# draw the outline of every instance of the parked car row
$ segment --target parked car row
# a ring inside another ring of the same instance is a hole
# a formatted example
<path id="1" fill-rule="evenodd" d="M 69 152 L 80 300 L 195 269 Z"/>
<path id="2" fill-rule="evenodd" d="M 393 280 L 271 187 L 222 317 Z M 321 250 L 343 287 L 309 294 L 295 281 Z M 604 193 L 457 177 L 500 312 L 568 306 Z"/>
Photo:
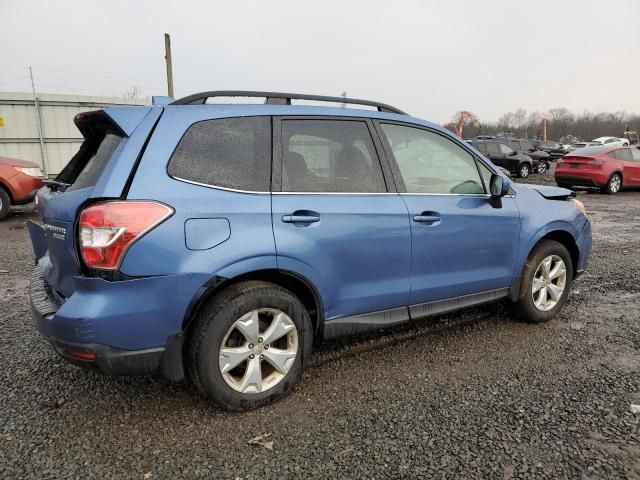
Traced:
<path id="1" fill-rule="evenodd" d="M 468 141 L 488 158 L 497 166 L 501 167 L 509 171 L 510 174 L 515 175 L 521 178 L 526 178 L 533 173 L 543 173 L 549 170 L 549 163 L 550 155 L 542 151 L 536 151 L 530 142 L 525 140 L 483 136 Z"/>

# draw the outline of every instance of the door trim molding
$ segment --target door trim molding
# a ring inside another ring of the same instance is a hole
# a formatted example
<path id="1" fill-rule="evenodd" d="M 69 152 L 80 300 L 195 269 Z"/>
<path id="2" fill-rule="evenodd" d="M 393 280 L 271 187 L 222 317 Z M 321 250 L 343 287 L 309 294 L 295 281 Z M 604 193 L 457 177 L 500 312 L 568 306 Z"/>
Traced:
<path id="1" fill-rule="evenodd" d="M 327 339 L 358 334 L 372 330 L 381 329 L 415 320 L 421 319 L 501 299 L 509 295 L 509 287 L 449 298 L 425 303 L 356 315 L 343 317 L 332 320 L 326 321 L 324 325 L 324 338 Z"/>

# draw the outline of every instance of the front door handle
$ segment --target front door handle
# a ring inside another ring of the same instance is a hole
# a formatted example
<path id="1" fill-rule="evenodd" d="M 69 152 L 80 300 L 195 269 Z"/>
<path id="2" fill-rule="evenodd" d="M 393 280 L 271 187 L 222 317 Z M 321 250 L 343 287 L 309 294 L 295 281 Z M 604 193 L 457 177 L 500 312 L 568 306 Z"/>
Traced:
<path id="1" fill-rule="evenodd" d="M 436 225 L 440 223 L 441 219 L 440 215 L 436 212 L 423 212 L 419 215 L 415 215 L 413 218 L 413 222 L 421 223 L 427 225 Z"/>
<path id="2" fill-rule="evenodd" d="M 284 215 L 282 218 L 282 222 L 287 223 L 293 223 L 308 224 L 318 222 L 320 221 L 320 217 L 317 215 L 304 215 L 293 214 L 289 215 Z"/>

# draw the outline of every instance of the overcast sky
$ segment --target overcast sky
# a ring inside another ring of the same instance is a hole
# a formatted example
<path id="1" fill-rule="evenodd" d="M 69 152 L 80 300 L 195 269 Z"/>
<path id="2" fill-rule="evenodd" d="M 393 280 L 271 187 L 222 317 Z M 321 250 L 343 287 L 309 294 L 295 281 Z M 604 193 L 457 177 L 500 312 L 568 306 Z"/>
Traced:
<path id="1" fill-rule="evenodd" d="M 43 92 L 118 95 L 136 85 L 144 95 L 166 94 L 163 33 L 171 33 L 176 96 L 183 96 L 198 91 L 216 89 L 255 89 L 338 95 L 347 90 L 349 96 L 383 101 L 428 120 L 445 123 L 460 109 L 472 110 L 482 121 L 496 120 L 501 114 L 521 107 L 529 111 L 543 111 L 560 106 L 575 110 L 640 112 L 640 0 L 486 0 L 428 1 L 424 0 L 220 1 L 57 1 L 0 0 L 0 91 L 23 91 L 29 89 L 27 66 L 33 66 L 37 90 Z"/>

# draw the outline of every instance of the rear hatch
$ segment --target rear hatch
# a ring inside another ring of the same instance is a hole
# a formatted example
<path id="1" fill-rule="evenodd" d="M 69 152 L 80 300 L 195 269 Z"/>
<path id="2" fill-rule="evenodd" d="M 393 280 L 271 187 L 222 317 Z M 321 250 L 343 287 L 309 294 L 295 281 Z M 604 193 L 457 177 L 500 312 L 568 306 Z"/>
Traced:
<path id="1" fill-rule="evenodd" d="M 584 172 L 593 170 L 600 169 L 602 164 L 601 161 L 596 160 L 596 158 L 587 156 L 564 156 L 562 160 L 563 169 L 578 172 Z"/>
<path id="2" fill-rule="evenodd" d="M 76 247 L 75 221 L 81 208 L 92 199 L 101 197 L 100 191 L 95 192 L 96 186 L 106 171 L 113 170 L 113 165 L 124 150 L 133 126 L 119 123 L 104 110 L 78 114 L 74 120 L 84 139 L 79 150 L 55 179 L 47 182 L 37 195 L 37 211 L 44 225 L 29 222 L 28 227 L 30 232 L 38 266 L 51 292 L 61 302 L 75 291 L 74 276 L 79 275 L 82 269 Z M 135 115 L 126 115 L 129 120 L 135 119 L 142 120 L 144 111 Z M 124 194 L 125 187 L 124 182 L 118 190 L 120 194 Z"/>

